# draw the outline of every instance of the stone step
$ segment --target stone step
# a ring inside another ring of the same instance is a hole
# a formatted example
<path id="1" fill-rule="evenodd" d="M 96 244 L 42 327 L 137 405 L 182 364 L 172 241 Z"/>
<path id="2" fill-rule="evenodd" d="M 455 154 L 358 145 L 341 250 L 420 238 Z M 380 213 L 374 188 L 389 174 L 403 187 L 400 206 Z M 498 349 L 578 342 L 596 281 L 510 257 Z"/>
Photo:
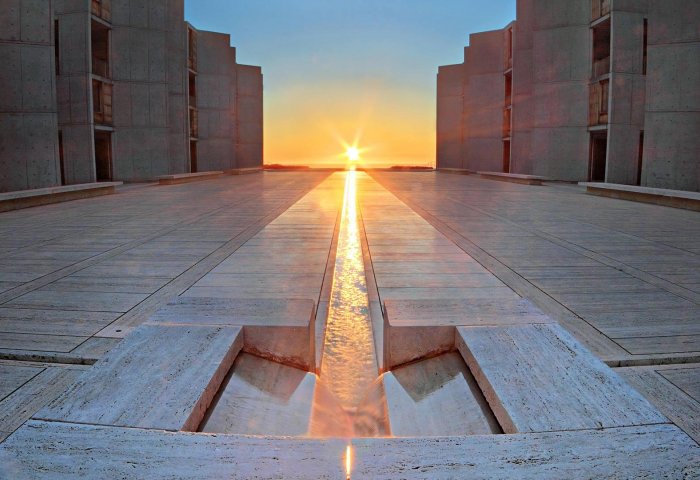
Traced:
<path id="1" fill-rule="evenodd" d="M 505 433 L 516 433 L 592 429 L 667 423 L 667 419 L 608 367 L 594 356 L 565 330 L 557 324 L 540 324 L 493 327 L 458 327 L 456 339 L 457 347 L 470 368 Z"/>
<path id="2" fill-rule="evenodd" d="M 204 326 L 143 325 L 137 329 L 86 372 L 56 400 L 36 414 L 35 418 L 56 421 L 173 430 L 197 430 L 206 411 L 243 345 L 242 327 Z"/>

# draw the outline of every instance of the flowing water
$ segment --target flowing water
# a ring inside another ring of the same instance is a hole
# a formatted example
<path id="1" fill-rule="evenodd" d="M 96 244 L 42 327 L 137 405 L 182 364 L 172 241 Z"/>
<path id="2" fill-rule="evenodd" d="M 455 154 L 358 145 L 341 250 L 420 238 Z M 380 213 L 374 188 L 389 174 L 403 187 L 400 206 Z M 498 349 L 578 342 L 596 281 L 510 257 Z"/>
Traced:
<path id="1" fill-rule="evenodd" d="M 329 310 L 320 375 L 321 381 L 336 398 L 342 407 L 349 413 L 354 413 L 371 385 L 378 376 L 367 290 L 357 211 L 357 172 L 353 170 L 346 173 L 345 190 Z"/>

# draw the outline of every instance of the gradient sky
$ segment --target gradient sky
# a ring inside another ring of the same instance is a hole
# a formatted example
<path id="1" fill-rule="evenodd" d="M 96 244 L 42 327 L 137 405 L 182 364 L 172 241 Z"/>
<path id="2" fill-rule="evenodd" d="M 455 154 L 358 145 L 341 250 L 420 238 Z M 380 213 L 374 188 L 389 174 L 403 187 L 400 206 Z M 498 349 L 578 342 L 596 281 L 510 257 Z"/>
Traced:
<path id="1" fill-rule="evenodd" d="M 240 63 L 262 65 L 264 75 L 265 163 L 310 164 L 344 164 L 342 140 L 351 144 L 357 137 L 363 160 L 368 163 L 433 165 L 435 158 L 435 103 L 437 66 L 461 62 L 469 33 L 502 28 L 515 18 L 515 0 L 186 0 L 186 19 L 199 29 L 230 33 Z"/>

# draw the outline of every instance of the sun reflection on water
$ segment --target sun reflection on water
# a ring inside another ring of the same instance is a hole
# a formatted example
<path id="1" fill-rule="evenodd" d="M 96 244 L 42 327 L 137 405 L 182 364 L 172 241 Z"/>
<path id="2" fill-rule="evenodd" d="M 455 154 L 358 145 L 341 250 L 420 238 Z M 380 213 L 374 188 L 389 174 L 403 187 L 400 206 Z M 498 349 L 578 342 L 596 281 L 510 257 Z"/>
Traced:
<path id="1" fill-rule="evenodd" d="M 349 412 L 354 412 L 362 400 L 369 387 L 378 375 L 371 324 L 357 210 L 357 180 L 358 172 L 351 170 L 346 173 L 344 200 L 338 242 L 336 260 L 320 376 L 324 384 L 337 398 L 344 409 Z"/>

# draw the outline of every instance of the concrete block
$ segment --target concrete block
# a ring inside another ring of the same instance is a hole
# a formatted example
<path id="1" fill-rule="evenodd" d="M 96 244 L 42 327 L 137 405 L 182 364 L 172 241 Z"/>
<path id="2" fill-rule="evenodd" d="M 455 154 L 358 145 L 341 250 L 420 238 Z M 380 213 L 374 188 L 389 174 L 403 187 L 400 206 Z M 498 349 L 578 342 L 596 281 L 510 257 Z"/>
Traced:
<path id="1" fill-rule="evenodd" d="M 16 112 L 21 111 L 23 98 L 22 91 L 22 73 L 21 46 L 16 44 L 0 44 L 0 61 L 3 67 L 0 71 L 0 87 L 3 93 L 0 97 L 0 110 L 7 112 Z"/>
<path id="2" fill-rule="evenodd" d="M 24 45 L 22 49 L 22 111 L 50 112 L 56 110 L 56 102 L 55 98 L 53 60 L 54 54 L 53 49 L 39 46 Z"/>
<path id="3" fill-rule="evenodd" d="M 516 433 L 591 429 L 658 424 L 668 422 L 651 404 L 586 349 L 559 325 L 544 324 L 497 327 L 458 327 L 456 339 L 458 348 L 470 368 L 505 433 Z"/>
<path id="4" fill-rule="evenodd" d="M 0 18 L 0 40 L 11 41 L 15 41 L 20 40 L 21 24 L 21 0 L 8 0 L 3 3 L 3 14 Z"/>
<path id="5" fill-rule="evenodd" d="M 258 300 L 180 297 L 177 301 L 161 309 L 148 320 L 153 323 L 242 326 L 244 341 L 243 347 L 245 351 L 274 361 L 310 371 L 314 371 L 315 353 L 314 339 L 315 323 L 315 303 L 310 300 L 286 300 L 266 299 Z"/>
<path id="6" fill-rule="evenodd" d="M 161 185 L 170 185 L 211 179 L 219 177 L 223 175 L 223 171 L 209 171 L 207 172 L 188 173 L 167 175 L 159 177 L 158 180 Z"/>
<path id="7" fill-rule="evenodd" d="M 53 21 L 51 8 L 47 8 L 45 0 L 21 0 L 21 40 L 25 42 L 40 43 L 49 44 L 53 43 L 52 30 Z"/>
<path id="8" fill-rule="evenodd" d="M 242 346 L 241 329 L 236 327 L 165 326 L 145 325 L 136 330 L 89 370 L 61 396 L 37 414 L 36 418 L 57 421 L 171 430 L 195 430 L 201 422 L 206 411 Z"/>
<path id="9" fill-rule="evenodd" d="M 385 314 L 383 344 L 385 366 L 387 369 L 423 358 L 426 358 L 455 349 L 455 326 L 511 325 L 554 322 L 527 300 L 484 300 L 478 301 L 456 300 L 386 300 L 384 308 Z"/>

